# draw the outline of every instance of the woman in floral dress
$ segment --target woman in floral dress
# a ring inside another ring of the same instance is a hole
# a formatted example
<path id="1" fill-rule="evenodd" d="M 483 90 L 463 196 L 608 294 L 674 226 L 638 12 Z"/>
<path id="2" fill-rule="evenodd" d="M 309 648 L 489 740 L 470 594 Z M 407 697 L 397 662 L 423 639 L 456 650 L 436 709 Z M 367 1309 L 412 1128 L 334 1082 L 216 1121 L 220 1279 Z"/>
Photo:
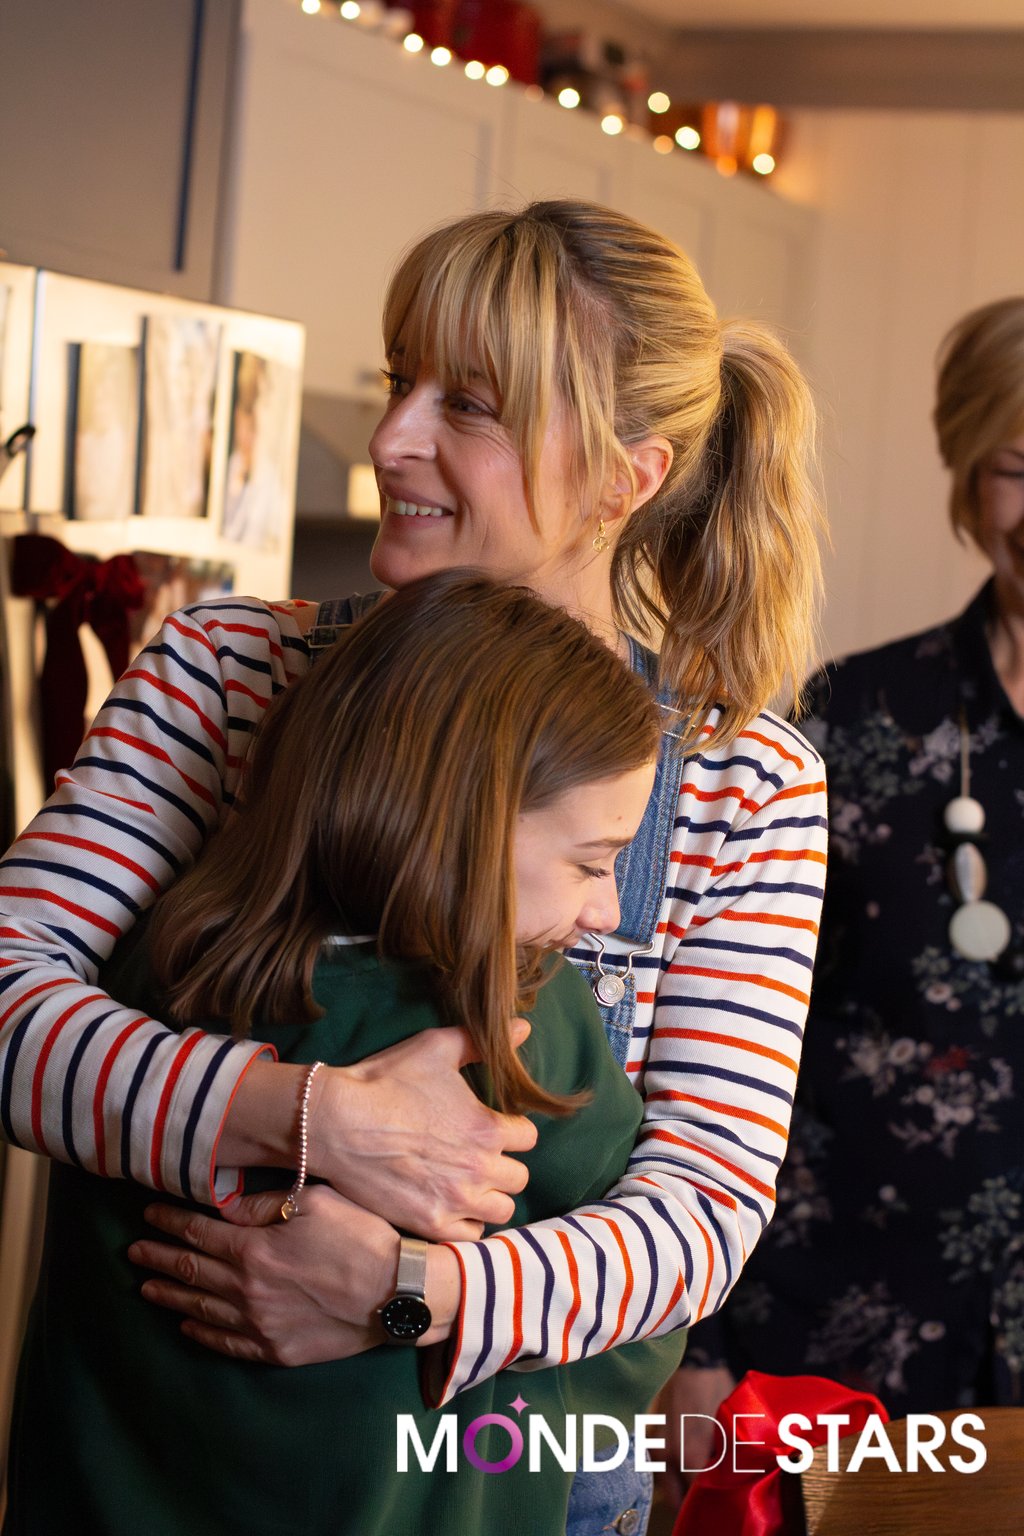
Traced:
<path id="1" fill-rule="evenodd" d="M 777 1214 L 722 1315 L 694 1329 L 680 1387 L 690 1408 L 710 1412 L 743 1370 L 822 1374 L 878 1393 L 893 1416 L 969 1405 L 1024 1402 L 1024 812 L 1024 302 L 1024 296 L 990 304 L 961 320 L 941 352 L 935 421 L 943 457 L 953 476 L 951 515 L 958 537 L 971 537 L 993 565 L 992 578 L 960 616 L 922 634 L 862 653 L 824 671 L 812 684 L 809 734 L 827 761 L 831 820 L 830 866 L 823 929 L 790 1146 L 779 1181 Z M 1003 913 L 981 912 L 981 943 L 962 936 L 964 897 Z"/>

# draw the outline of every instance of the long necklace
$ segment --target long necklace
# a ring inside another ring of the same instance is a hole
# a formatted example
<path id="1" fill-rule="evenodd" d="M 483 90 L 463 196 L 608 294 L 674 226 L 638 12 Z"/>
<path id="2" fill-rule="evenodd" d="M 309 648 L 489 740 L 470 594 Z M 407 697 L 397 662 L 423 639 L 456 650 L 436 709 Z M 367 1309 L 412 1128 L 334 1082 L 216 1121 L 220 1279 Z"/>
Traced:
<path id="1" fill-rule="evenodd" d="M 970 738 L 965 709 L 961 703 L 959 718 L 960 746 L 960 793 L 945 806 L 944 822 L 954 844 L 947 862 L 947 874 L 953 894 L 961 904 L 954 913 L 949 924 L 949 939 L 953 950 L 968 961 L 995 962 L 1008 948 L 1012 935 L 1012 925 L 1003 910 L 994 903 L 982 899 L 987 885 L 987 868 L 978 844 L 985 826 L 985 808 L 970 794 Z"/>

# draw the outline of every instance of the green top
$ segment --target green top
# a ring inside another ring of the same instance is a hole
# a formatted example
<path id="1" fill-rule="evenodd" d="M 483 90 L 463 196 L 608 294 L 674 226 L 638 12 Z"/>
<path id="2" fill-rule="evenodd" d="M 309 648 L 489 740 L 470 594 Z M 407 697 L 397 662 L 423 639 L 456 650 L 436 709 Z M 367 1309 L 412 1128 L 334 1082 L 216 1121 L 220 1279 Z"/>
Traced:
<path id="1" fill-rule="evenodd" d="M 229 1360 L 181 1338 L 178 1318 L 140 1299 L 138 1271 L 124 1258 L 127 1245 L 147 1230 L 141 1214 L 153 1193 L 130 1182 L 99 1179 L 70 1166 L 53 1165 L 44 1263 L 20 1372 L 12 1442 L 10 1502 L 4 1536 L 338 1536 L 481 1535 L 500 1530 L 562 1536 L 571 1477 L 545 1447 L 539 1471 L 529 1472 L 527 1455 L 501 1475 L 478 1471 L 464 1456 L 462 1432 L 477 1416 L 493 1413 L 517 1420 L 511 1404 L 520 1394 L 529 1405 L 518 1420 L 528 1444 L 529 1416 L 542 1414 L 551 1432 L 564 1442 L 567 1414 L 605 1413 L 631 1426 L 680 1361 L 684 1334 L 628 1345 L 568 1366 L 534 1371 L 507 1371 L 465 1391 L 441 1413 L 457 1414 L 458 1471 L 446 1473 L 443 1453 L 433 1471 L 396 1471 L 397 1414 L 413 1414 L 423 1446 L 432 1444 L 442 1415 L 422 1405 L 416 1349 L 384 1346 L 343 1361 L 290 1369 Z M 540 1118 L 527 1189 L 516 1200 L 515 1225 L 560 1214 L 603 1195 L 625 1168 L 641 1117 L 641 1100 L 611 1056 L 594 1000 L 573 967 L 562 963 L 540 991 L 525 1055 L 536 1079 L 554 1092 L 589 1088 L 592 1100 L 569 1119 Z M 266 1032 L 286 1060 L 348 1064 L 440 1022 L 423 968 L 379 960 L 370 945 L 336 951 L 317 965 L 313 989 L 325 1015 L 309 1025 Z M 114 984 L 121 1002 L 147 1009 L 154 990 L 136 947 Z M 510 1452 L 509 1432 L 499 1426 L 481 1431 L 474 1442 L 478 1457 L 498 1462 Z"/>

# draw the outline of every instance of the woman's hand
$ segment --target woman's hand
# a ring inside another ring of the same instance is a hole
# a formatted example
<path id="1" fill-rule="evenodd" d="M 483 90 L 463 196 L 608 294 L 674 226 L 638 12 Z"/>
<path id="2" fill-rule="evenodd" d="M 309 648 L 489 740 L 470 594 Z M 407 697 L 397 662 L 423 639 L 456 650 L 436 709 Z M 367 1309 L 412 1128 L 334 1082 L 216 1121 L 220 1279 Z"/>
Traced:
<path id="1" fill-rule="evenodd" d="M 481 1103 L 460 1073 L 475 1058 L 465 1030 L 451 1027 L 423 1031 L 350 1067 L 319 1072 L 314 1080 L 309 1119 L 310 1169 L 344 1195 L 406 1232 L 435 1241 L 476 1240 L 486 1224 L 506 1224 L 515 1212 L 512 1198 L 528 1181 L 527 1168 L 508 1153 L 528 1151 L 536 1143 L 537 1129 L 526 1117 L 498 1114 Z M 514 1044 L 521 1045 L 530 1029 L 521 1019 L 514 1024 Z"/>
<path id="2" fill-rule="evenodd" d="M 390 1225 L 321 1184 L 303 1191 L 300 1214 L 286 1223 L 279 1219 L 283 1190 L 244 1197 L 225 1209 L 227 1220 L 161 1204 L 147 1207 L 146 1220 L 177 1242 L 143 1239 L 128 1248 L 130 1261 L 158 1273 L 141 1287 L 144 1298 L 185 1316 L 182 1331 L 196 1342 L 235 1358 L 292 1366 L 350 1357 L 385 1341 L 377 1310 L 395 1290 L 399 1237 Z M 435 1324 L 420 1342 L 433 1343 L 447 1336 L 456 1315 L 461 1292 L 456 1258 L 448 1249 L 429 1250 L 427 1296 Z"/>

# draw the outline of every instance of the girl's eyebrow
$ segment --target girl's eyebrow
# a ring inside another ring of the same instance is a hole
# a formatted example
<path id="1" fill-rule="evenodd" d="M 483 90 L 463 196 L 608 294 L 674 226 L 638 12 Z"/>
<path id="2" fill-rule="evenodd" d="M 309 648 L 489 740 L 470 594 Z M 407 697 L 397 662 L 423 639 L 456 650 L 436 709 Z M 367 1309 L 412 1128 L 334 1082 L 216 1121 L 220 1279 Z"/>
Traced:
<path id="1" fill-rule="evenodd" d="M 631 835 L 626 837 L 610 837 L 585 841 L 574 845 L 579 849 L 620 849 L 626 847 L 633 839 Z"/>
<path id="2" fill-rule="evenodd" d="M 1020 450 L 1010 446 L 1004 446 L 994 450 L 995 454 L 1009 454 L 1024 462 L 1024 450 Z"/>

